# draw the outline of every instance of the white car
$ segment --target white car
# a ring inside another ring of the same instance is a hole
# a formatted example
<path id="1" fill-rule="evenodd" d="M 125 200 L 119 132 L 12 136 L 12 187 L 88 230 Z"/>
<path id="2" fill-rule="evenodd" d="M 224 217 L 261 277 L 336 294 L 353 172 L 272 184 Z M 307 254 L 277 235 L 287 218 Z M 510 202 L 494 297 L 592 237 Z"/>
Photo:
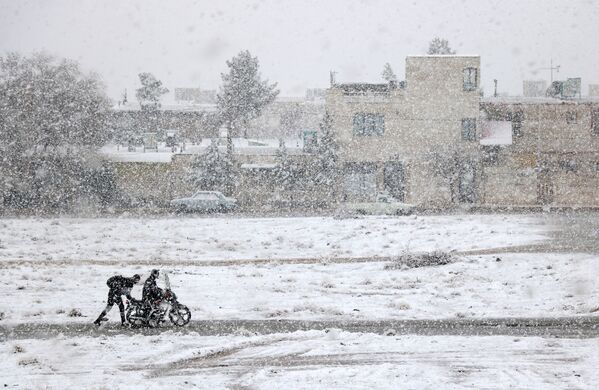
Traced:
<path id="1" fill-rule="evenodd" d="M 391 195 L 384 193 L 379 193 L 374 202 L 361 202 L 353 203 L 349 202 L 341 205 L 338 210 L 338 215 L 408 215 L 413 212 L 414 206 L 409 204 L 403 203 L 398 201 Z"/>
<path id="2" fill-rule="evenodd" d="M 233 210 L 236 205 L 236 199 L 224 196 L 221 192 L 215 191 L 198 191 L 193 196 L 186 198 L 181 198 L 173 199 L 169 204 L 178 211 L 218 212 L 224 212 Z"/>

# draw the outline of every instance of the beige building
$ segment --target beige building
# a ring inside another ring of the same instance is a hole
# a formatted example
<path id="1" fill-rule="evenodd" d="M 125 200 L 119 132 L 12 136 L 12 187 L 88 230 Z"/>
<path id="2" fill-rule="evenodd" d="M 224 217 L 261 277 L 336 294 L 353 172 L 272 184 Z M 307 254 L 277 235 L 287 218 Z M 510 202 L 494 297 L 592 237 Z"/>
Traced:
<path id="1" fill-rule="evenodd" d="M 460 201 L 469 203 L 476 202 L 477 163 L 479 130 L 478 122 L 480 101 L 479 81 L 480 77 L 480 58 L 476 56 L 411 56 L 406 59 L 406 80 L 397 84 L 341 84 L 332 86 L 327 96 L 326 107 L 333 120 L 333 131 L 340 148 L 340 157 L 343 168 L 343 200 L 361 199 L 372 200 L 379 191 L 387 191 L 399 199 L 412 204 L 443 205 Z"/>
<path id="2" fill-rule="evenodd" d="M 509 123 L 511 142 L 501 145 L 482 145 L 483 162 L 482 166 L 483 178 L 480 189 L 480 199 L 482 204 L 500 205 L 547 205 L 577 207 L 599 206 L 599 102 L 579 99 L 573 100 L 511 98 L 487 98 L 481 104 L 481 114 L 486 120 Z"/>
<path id="3" fill-rule="evenodd" d="M 326 108 L 333 118 L 333 131 L 339 145 L 343 171 L 341 186 L 344 200 L 360 199 L 373 200 L 378 192 L 387 191 L 404 202 L 426 207 L 443 207 L 460 203 L 503 207 L 518 206 L 599 207 L 599 100 L 577 98 L 565 100 L 545 97 L 483 98 L 479 90 L 480 60 L 478 56 L 411 56 L 406 59 L 406 80 L 397 84 L 338 84 L 331 87 L 327 95 Z"/>

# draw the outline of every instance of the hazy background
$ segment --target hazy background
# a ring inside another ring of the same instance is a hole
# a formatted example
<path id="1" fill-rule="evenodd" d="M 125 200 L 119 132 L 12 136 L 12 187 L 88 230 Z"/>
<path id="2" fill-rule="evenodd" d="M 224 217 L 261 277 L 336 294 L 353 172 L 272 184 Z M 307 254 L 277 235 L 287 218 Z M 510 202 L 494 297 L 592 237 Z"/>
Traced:
<path id="1" fill-rule="evenodd" d="M 385 62 L 390 62 L 400 80 L 404 78 L 405 57 L 410 54 L 424 54 L 433 36 L 445 37 L 459 54 L 480 54 L 482 61 L 482 84 L 487 95 L 492 94 L 493 78 L 499 79 L 499 93 L 522 94 L 522 79 L 549 79 L 549 63 L 551 59 L 562 68 L 553 78 L 582 77 L 582 95 L 587 93 L 589 83 L 599 83 L 599 0 L 504 0 L 500 1 L 454 0 L 449 1 L 323 0 L 261 0 L 243 1 L 139 0 L 66 1 L 34 0 L 28 1 L 0 0 L 0 54 L 15 50 L 26 53 L 39 50 L 76 59 L 86 68 L 98 72 L 106 83 L 110 96 L 116 100 L 126 87 L 131 100 L 138 85 L 137 73 L 144 71 L 153 72 L 170 89 L 183 86 L 216 89 L 220 83 L 220 73 L 226 69 L 225 61 L 241 50 L 248 49 L 260 58 L 263 77 L 278 82 L 283 96 L 303 95 L 306 88 L 329 86 L 329 70 L 337 70 L 337 81 L 381 81 L 380 75 Z"/>

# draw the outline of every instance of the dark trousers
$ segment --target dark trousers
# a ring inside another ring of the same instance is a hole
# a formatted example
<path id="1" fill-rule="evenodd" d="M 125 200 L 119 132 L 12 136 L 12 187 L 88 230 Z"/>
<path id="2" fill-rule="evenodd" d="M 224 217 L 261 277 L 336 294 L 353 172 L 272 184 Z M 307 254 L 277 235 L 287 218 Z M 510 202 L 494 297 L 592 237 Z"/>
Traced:
<path id="1" fill-rule="evenodd" d="M 125 322 L 125 311 L 123 302 L 121 297 L 118 291 L 115 291 L 111 289 L 108 293 L 107 305 L 98 318 L 95 322 L 99 324 L 102 320 L 110 311 L 115 303 L 118 305 L 120 313 L 121 319 L 121 323 L 124 324 Z"/>

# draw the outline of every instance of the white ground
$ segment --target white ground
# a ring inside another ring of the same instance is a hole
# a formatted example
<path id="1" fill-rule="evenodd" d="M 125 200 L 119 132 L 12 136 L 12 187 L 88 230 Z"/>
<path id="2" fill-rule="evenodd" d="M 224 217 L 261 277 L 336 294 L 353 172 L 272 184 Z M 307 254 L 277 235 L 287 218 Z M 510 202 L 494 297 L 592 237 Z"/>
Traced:
<path id="1" fill-rule="evenodd" d="M 165 388 L 236 389 L 444 389 L 448 388 L 591 389 L 599 382 L 599 339 L 546 339 L 535 337 L 518 338 L 505 336 L 480 337 L 440 336 L 384 336 L 343 332 L 333 329 L 329 331 L 315 331 L 257 336 L 202 337 L 195 335 L 164 334 L 160 336 L 62 337 L 49 340 L 19 340 L 0 344 L 1 367 L 0 382 L 8 388 L 93 389 L 161 389 Z"/>
<path id="2" fill-rule="evenodd" d="M 311 218 L 202 218 L 195 217 L 82 219 L 0 219 L 0 260 L 64 260 L 68 259 L 119 260 L 150 260 L 155 262 L 242 259 L 276 259 L 379 256 L 397 255 L 405 251 L 442 250 L 463 250 L 502 247 L 529 244 L 546 238 L 547 228 L 531 217 L 507 215 L 467 215 L 463 216 L 413 216 L 397 218 L 376 217 L 355 219 Z"/>
<path id="3" fill-rule="evenodd" d="M 568 316 L 586 314 L 599 303 L 599 263 L 597 257 L 592 255 L 524 254 L 500 254 L 501 262 L 491 255 L 468 257 L 450 265 L 439 267 L 398 270 L 384 270 L 385 262 L 334 264 L 282 264 L 218 266 L 184 266 L 168 267 L 171 283 L 180 300 L 191 308 L 195 319 L 265 319 L 280 318 L 317 320 L 332 319 L 415 319 L 419 318 Z M 37 322 L 91 322 L 105 304 L 107 291 L 105 280 L 119 271 L 129 276 L 137 272 L 147 276 L 148 266 L 52 266 L 28 265 L 2 270 L 0 311 L 4 312 L 4 323 Z M 68 317 L 72 309 L 78 309 L 84 317 Z M 134 296 L 141 297 L 141 285 L 132 290 Z M 115 321 L 118 317 L 116 310 L 110 314 Z M 24 305 L 13 305 L 12 302 L 24 302 Z"/>
<path id="4" fill-rule="evenodd" d="M 549 241 L 551 227 L 532 217 L 513 215 L 448 216 L 346 219 L 320 218 L 220 218 L 0 219 L 0 325 L 37 322 L 91 322 L 104 306 L 107 290 L 104 280 L 116 273 L 144 275 L 154 266 L 169 271 L 174 289 L 182 302 L 190 306 L 194 319 L 276 319 L 335 320 L 534 316 L 550 317 L 586 315 L 599 304 L 599 260 L 596 255 L 578 254 L 517 253 L 517 246 Z M 0 343 L 0 386 L 23 388 L 163 388 L 170 383 L 176 388 L 282 388 L 297 389 L 394 388 L 592 388 L 598 381 L 599 339 L 582 340 L 502 337 L 412 336 L 391 337 L 347 333 L 334 330 L 260 336 L 243 334 L 217 337 L 164 333 L 159 336 L 61 337 L 48 340 L 10 340 Z M 489 250 L 514 246 L 513 253 L 459 256 L 455 263 L 443 266 L 413 269 L 385 270 L 387 262 L 376 258 L 414 251 Z M 369 258 L 373 261 L 337 263 L 331 259 Z M 247 263 L 253 259 L 275 259 L 267 264 Z M 68 316 L 74 308 L 82 317 Z M 117 309 L 109 317 L 117 322 Z M 132 295 L 141 296 L 138 286 Z"/>

